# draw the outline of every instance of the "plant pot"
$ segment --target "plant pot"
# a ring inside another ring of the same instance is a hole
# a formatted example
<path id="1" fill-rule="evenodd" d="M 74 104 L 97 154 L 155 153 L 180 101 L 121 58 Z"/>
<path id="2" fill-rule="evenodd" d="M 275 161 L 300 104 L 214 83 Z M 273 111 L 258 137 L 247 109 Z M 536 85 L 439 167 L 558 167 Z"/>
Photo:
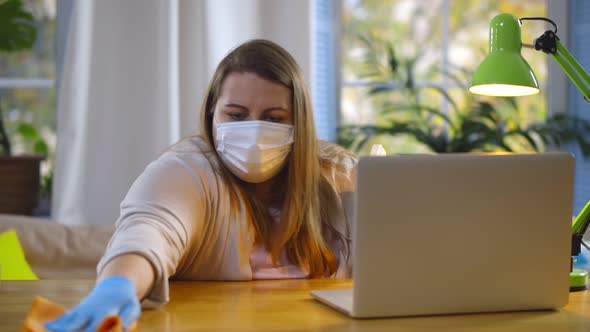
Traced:
<path id="1" fill-rule="evenodd" d="M 0 213 L 10 214 L 31 215 L 38 201 L 40 184 L 40 162 L 46 157 L 37 155 L 28 155 L 24 156 L 0 156 Z"/>

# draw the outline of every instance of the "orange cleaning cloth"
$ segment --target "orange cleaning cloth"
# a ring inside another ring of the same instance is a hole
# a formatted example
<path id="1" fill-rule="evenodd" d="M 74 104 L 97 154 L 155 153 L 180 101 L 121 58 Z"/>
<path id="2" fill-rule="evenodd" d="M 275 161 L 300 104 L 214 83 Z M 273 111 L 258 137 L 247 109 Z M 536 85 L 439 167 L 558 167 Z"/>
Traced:
<path id="1" fill-rule="evenodd" d="M 52 302 L 42 297 L 37 296 L 33 301 L 31 308 L 23 324 L 22 332 L 49 332 L 44 326 L 46 322 L 54 320 L 65 313 L 67 309 L 60 305 Z M 96 332 L 122 332 L 124 331 L 121 320 L 118 316 L 107 316 L 102 322 L 96 330 Z M 133 322 L 127 330 L 128 331 L 137 331 L 137 322 Z"/>

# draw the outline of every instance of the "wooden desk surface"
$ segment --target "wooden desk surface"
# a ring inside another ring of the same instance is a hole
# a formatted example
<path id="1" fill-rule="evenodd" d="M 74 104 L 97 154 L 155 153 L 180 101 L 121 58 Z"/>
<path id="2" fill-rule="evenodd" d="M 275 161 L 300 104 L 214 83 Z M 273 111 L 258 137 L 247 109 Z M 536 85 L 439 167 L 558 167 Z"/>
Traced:
<path id="1" fill-rule="evenodd" d="M 171 302 L 160 309 L 144 311 L 139 323 L 139 331 L 309 331 L 496 331 L 590 331 L 590 291 L 570 293 L 570 303 L 566 307 L 556 311 L 481 314 L 366 320 L 353 320 L 314 301 L 308 293 L 313 289 L 334 289 L 351 287 L 351 280 L 278 280 L 274 281 L 234 282 L 171 282 Z M 0 331 L 18 331 L 34 296 L 40 295 L 69 307 L 74 305 L 89 292 L 93 284 L 92 280 L 74 280 L 70 281 L 45 280 L 41 281 L 1 281 L 0 286 Z"/>

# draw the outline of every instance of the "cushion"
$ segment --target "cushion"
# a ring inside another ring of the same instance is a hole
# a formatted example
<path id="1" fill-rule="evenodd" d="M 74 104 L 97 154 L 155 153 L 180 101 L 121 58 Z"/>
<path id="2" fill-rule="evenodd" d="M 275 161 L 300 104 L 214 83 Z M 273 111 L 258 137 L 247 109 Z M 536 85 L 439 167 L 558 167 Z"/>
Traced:
<path id="1" fill-rule="evenodd" d="M 37 280 L 38 278 L 34 273 L 25 258 L 25 256 L 16 233 L 13 229 L 0 233 L 0 280 Z"/>

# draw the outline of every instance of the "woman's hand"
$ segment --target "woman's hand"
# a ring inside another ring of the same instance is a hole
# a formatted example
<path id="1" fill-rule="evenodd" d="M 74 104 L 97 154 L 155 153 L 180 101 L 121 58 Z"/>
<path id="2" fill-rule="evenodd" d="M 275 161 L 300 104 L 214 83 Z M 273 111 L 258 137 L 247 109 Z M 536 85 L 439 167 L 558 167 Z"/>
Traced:
<path id="1" fill-rule="evenodd" d="M 87 332 L 94 332 L 99 325 L 107 316 L 117 315 L 121 318 L 124 329 L 127 329 L 131 323 L 138 319 L 141 313 L 141 307 L 137 297 L 135 284 L 128 278 L 120 276 L 111 276 L 99 282 L 85 299 L 80 304 L 57 319 L 51 322 L 46 323 L 45 326 L 48 330 L 56 332 L 80 330 Z"/>

